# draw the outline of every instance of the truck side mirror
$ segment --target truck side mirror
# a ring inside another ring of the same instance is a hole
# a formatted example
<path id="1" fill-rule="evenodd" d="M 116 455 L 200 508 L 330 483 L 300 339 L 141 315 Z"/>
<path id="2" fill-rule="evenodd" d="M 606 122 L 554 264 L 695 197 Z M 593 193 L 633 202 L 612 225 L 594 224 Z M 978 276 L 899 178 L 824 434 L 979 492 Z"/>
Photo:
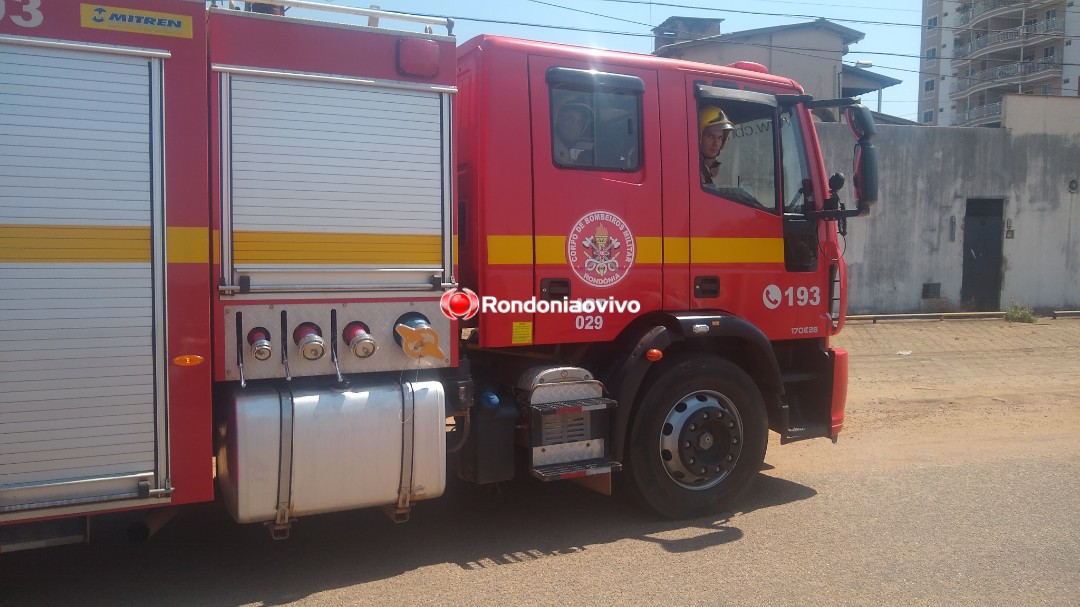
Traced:
<path id="1" fill-rule="evenodd" d="M 859 104 L 855 104 L 845 108 L 845 115 L 848 125 L 856 139 L 860 141 L 872 139 L 876 132 L 876 126 L 874 122 L 872 114 L 868 107 Z"/>
<path id="2" fill-rule="evenodd" d="M 863 216 L 868 214 L 871 205 L 877 201 L 878 193 L 878 175 L 876 150 L 871 142 L 876 133 L 876 126 L 869 108 L 860 104 L 847 107 L 845 113 L 850 129 L 858 141 L 855 151 L 854 168 L 854 185 L 858 215 Z"/>
<path id="3" fill-rule="evenodd" d="M 869 214 L 870 206 L 877 201 L 878 193 L 878 178 L 876 148 L 868 141 L 861 141 L 857 144 L 855 152 L 854 185 L 858 214 L 862 216 Z"/>
<path id="4" fill-rule="evenodd" d="M 846 218 L 867 215 L 878 197 L 878 181 L 877 156 L 872 141 L 877 132 L 871 111 L 853 99 L 836 99 L 804 102 L 806 108 L 834 107 L 843 106 L 847 123 L 857 142 L 855 147 L 853 184 L 856 203 L 856 209 L 847 209 L 840 200 L 837 193 L 845 184 L 844 174 L 838 173 L 831 176 L 828 182 L 829 196 L 823 203 L 822 211 L 809 210 L 803 214 L 808 218 L 840 222 L 840 234 L 846 234 Z"/>

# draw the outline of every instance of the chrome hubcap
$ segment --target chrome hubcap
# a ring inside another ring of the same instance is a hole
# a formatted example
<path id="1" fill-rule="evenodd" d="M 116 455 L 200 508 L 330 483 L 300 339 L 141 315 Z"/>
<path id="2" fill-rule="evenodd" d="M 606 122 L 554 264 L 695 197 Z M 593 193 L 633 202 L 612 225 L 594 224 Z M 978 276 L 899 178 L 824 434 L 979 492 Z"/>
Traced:
<path id="1" fill-rule="evenodd" d="M 732 402 L 724 395 L 711 391 L 698 391 L 685 396 L 676 402 L 666 416 L 660 438 L 660 454 L 666 473 L 677 484 L 687 489 L 702 490 L 714 487 L 726 478 L 737 463 L 743 447 L 743 425 L 737 410 Z"/>

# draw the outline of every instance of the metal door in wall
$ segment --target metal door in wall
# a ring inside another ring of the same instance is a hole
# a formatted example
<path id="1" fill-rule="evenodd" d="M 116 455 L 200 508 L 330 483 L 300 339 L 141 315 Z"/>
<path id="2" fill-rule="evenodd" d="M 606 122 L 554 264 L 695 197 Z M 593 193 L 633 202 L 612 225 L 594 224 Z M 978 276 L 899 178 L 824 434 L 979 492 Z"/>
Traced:
<path id="1" fill-rule="evenodd" d="M 967 203 L 964 225 L 963 243 L 964 247 L 963 275 L 961 290 L 961 300 L 963 307 L 978 311 L 996 311 L 1000 309 L 1000 298 L 1002 283 L 1003 239 L 1003 200 L 970 199 Z"/>
<path id="2" fill-rule="evenodd" d="M 45 514 L 56 508 L 88 508 L 91 503 L 147 498 L 166 479 L 164 335 L 162 216 L 161 54 L 145 51 L 124 53 L 70 50 L 78 45 L 31 45 L 0 44 L 0 521 Z"/>

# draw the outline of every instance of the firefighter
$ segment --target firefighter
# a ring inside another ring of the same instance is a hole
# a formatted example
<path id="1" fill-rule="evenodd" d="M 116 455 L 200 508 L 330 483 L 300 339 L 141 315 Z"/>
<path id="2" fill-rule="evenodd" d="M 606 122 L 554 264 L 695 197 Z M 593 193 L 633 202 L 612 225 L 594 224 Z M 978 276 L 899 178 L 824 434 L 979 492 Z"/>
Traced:
<path id="1" fill-rule="evenodd" d="M 577 99 L 573 99 L 560 106 L 553 121 L 554 159 L 558 165 L 592 165 L 592 143 L 586 137 L 593 119 L 592 108 L 587 104 Z"/>
<path id="2" fill-rule="evenodd" d="M 701 181 L 703 185 L 714 185 L 719 169 L 720 163 L 717 157 L 725 145 L 735 127 L 721 108 L 708 106 L 700 110 L 698 119 L 700 140 L 699 140 Z"/>

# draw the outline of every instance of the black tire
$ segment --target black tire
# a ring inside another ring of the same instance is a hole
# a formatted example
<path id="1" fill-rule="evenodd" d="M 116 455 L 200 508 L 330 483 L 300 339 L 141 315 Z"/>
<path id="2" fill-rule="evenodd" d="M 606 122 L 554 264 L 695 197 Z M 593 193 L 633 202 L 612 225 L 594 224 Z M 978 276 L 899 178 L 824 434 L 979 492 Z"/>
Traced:
<path id="1" fill-rule="evenodd" d="M 696 518 L 729 510 L 733 502 L 749 487 L 761 468 L 766 451 L 768 427 L 766 410 L 760 392 L 748 374 L 730 361 L 704 354 L 695 354 L 670 361 L 650 383 L 638 399 L 629 432 L 626 460 L 631 491 L 646 507 L 667 518 L 676 519 Z"/>

